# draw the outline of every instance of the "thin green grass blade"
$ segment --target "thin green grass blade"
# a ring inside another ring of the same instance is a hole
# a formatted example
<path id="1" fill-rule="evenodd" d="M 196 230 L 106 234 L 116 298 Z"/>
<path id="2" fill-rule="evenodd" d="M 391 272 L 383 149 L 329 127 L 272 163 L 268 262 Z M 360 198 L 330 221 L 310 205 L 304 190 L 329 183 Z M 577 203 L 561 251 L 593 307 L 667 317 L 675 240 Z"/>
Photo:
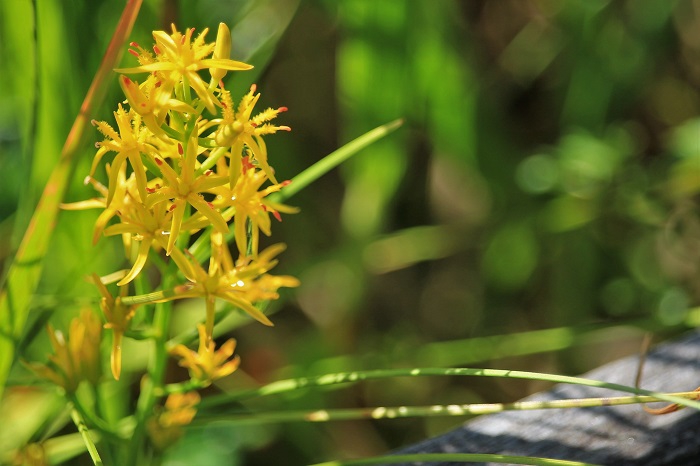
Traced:
<path id="1" fill-rule="evenodd" d="M 413 406 L 384 406 L 367 408 L 325 409 L 310 411 L 280 411 L 217 415 L 212 417 L 200 415 L 194 423 L 205 425 L 212 421 L 227 421 L 237 424 L 251 424 L 293 422 L 325 422 L 355 420 L 441 417 L 474 416 L 510 411 L 524 411 L 550 409 L 560 409 L 619 406 L 633 404 L 660 402 L 659 398 L 652 396 L 634 396 L 553 400 L 549 401 L 526 401 L 510 403 L 492 403 Z M 695 399 L 698 395 L 697 391 L 666 394 L 667 395 L 685 399 Z"/>
<path id="2" fill-rule="evenodd" d="M 102 461 L 91 435 L 89 430 L 83 421 L 78 412 L 74 409 L 71 413 L 72 418 L 79 431 L 79 432 L 86 447 L 95 466 L 102 466 Z"/>
<path id="3" fill-rule="evenodd" d="M 3 391 L 6 379 L 15 356 L 15 348 L 25 324 L 31 298 L 38 285 L 43 266 L 43 261 L 62 200 L 75 165 L 74 157 L 82 143 L 86 128 L 97 106 L 101 104 L 107 89 L 108 79 L 119 60 L 124 44 L 128 38 L 140 7 L 142 0 L 129 0 L 124 10 L 108 48 L 81 107 L 80 112 L 73 125 L 61 153 L 58 164 L 52 172 L 10 268 L 0 296 L 0 398 Z"/>
<path id="4" fill-rule="evenodd" d="M 375 465 L 407 463 L 417 464 L 436 462 L 443 464 L 447 462 L 470 463 L 479 463 L 484 462 L 506 464 L 553 466 L 597 466 L 593 464 L 563 460 L 544 458 L 490 454 L 448 453 L 422 453 L 418 454 L 395 455 L 380 457 L 340 461 L 333 461 L 315 464 L 311 466 L 352 466 Z"/>
<path id="5" fill-rule="evenodd" d="M 366 147 L 394 131 L 400 127 L 403 123 L 403 119 L 399 119 L 373 129 L 343 146 L 325 157 L 294 177 L 291 184 L 283 189 L 275 195 L 274 200 L 279 201 L 286 200 L 334 168 L 341 164 Z"/>
<path id="6" fill-rule="evenodd" d="M 700 402 L 687 399 L 672 395 L 650 391 L 629 386 L 584 378 L 541 373 L 523 371 L 471 368 L 416 368 L 412 369 L 399 369 L 345 372 L 305 378 L 289 379 L 275 382 L 256 389 L 229 394 L 220 395 L 207 398 L 200 403 L 200 409 L 215 407 L 219 405 L 251 398 L 295 391 L 312 387 L 320 387 L 341 384 L 355 383 L 361 381 L 400 377 L 439 376 L 471 376 L 525 379 L 587 386 L 608 389 L 636 395 L 643 395 L 693 408 L 700 409 Z"/>

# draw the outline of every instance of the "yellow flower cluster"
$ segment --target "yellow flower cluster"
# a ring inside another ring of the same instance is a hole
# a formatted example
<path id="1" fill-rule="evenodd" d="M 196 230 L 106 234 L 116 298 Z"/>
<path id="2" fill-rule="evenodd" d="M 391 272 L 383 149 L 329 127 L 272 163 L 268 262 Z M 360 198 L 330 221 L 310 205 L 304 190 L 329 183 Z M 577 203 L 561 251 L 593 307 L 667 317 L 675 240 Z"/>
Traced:
<path id="1" fill-rule="evenodd" d="M 29 367 L 37 374 L 61 387 L 68 393 L 75 393 L 81 381 L 85 380 L 94 385 L 98 383 L 101 376 L 100 355 L 100 348 L 101 326 L 99 319 L 91 310 L 85 308 L 79 316 L 71 320 L 67 337 L 49 325 L 48 330 L 50 341 L 54 354 L 50 355 L 48 364 L 29 363 Z"/>
<path id="2" fill-rule="evenodd" d="M 132 42 L 129 52 L 137 58 L 138 66 L 116 70 L 126 99 L 114 113 L 116 129 L 106 122 L 92 121 L 105 139 L 98 143 L 90 175 L 85 179 L 98 191 L 98 198 L 63 206 L 69 210 L 96 207 L 103 209 L 96 222 L 93 238 L 95 242 L 102 236 L 121 235 L 131 267 L 108 277 L 92 277 L 102 296 L 101 306 L 114 336 L 112 355 L 112 373 L 119 378 L 121 339 L 128 328 L 136 306 L 128 291 L 131 282 L 143 273 L 151 255 L 163 252 L 175 263 L 184 280 L 173 288 L 139 296 L 138 304 L 162 302 L 182 298 L 203 297 L 206 303 L 206 322 L 200 333 L 200 358 L 193 357 L 184 347 L 175 352 L 198 380 L 211 380 L 237 368 L 237 359 L 231 360 L 234 344 L 228 343 L 217 353 L 212 338 L 216 298 L 227 301 L 264 324 L 273 325 L 255 303 L 278 298 L 278 288 L 299 286 L 295 277 L 268 275 L 277 262 L 275 258 L 286 247 L 280 243 L 259 252 L 259 233 L 271 235 L 271 215 L 281 221 L 280 213 L 295 213 L 297 209 L 269 200 L 268 196 L 290 183 L 278 181 L 269 162 L 264 136 L 291 128 L 270 123 L 287 108 L 266 109 L 254 116 L 254 108 L 260 97 L 253 85 L 236 106 L 221 80 L 228 72 L 251 69 L 250 65 L 230 59 L 230 34 L 226 25 L 220 24 L 215 43 L 206 43 L 207 29 L 195 36 L 193 28 L 181 33 L 173 25 L 171 33 L 155 31 L 152 52 Z M 199 231 L 211 237 L 211 258 L 206 269 L 187 250 L 191 236 Z M 111 155 L 106 167 L 108 181 L 105 186 L 94 178 L 99 162 Z M 115 281 L 120 288 L 117 298 L 111 295 L 106 285 Z M 226 240 L 232 237 L 238 257 L 232 256 Z M 127 75 L 148 73 L 141 83 Z M 202 70 L 207 70 L 210 78 L 204 79 Z"/>
<path id="3" fill-rule="evenodd" d="M 200 402 L 201 398 L 197 392 L 188 392 L 186 393 L 177 393 L 168 396 L 163 407 L 157 410 L 155 416 L 151 418 L 147 424 L 147 430 L 153 444 L 157 449 L 162 450 L 175 443 L 184 433 L 181 427 L 190 424 L 196 415 L 196 405 Z"/>

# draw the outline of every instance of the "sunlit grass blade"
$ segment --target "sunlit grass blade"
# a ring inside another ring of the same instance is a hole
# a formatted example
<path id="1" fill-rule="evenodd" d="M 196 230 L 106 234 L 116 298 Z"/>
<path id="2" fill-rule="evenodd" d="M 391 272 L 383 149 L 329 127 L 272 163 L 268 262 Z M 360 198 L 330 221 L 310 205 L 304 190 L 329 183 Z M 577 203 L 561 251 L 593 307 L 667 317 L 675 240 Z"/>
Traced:
<path id="1" fill-rule="evenodd" d="M 373 465 L 396 464 L 404 463 L 419 464 L 434 462 L 438 462 L 445 465 L 447 462 L 468 463 L 479 463 L 486 462 L 491 463 L 510 464 L 550 466 L 597 466 L 590 463 L 544 458 L 506 455 L 490 454 L 452 453 L 421 453 L 417 454 L 391 455 L 390 456 L 327 462 L 315 464 L 311 466 L 354 466 Z"/>
<path id="2" fill-rule="evenodd" d="M 309 167 L 291 179 L 292 183 L 275 195 L 274 200 L 277 201 L 286 200 L 334 168 L 341 164 L 366 147 L 394 131 L 400 127 L 403 123 L 403 119 L 398 119 L 374 129 L 346 144 Z"/>
<path id="3" fill-rule="evenodd" d="M 344 372 L 312 377 L 282 380 L 254 389 L 235 393 L 220 395 L 207 398 L 200 403 L 200 408 L 211 408 L 219 405 L 251 398 L 295 391 L 309 388 L 351 383 L 367 380 L 372 380 L 399 377 L 439 376 L 457 376 L 490 377 L 525 379 L 586 386 L 613 390 L 636 395 L 650 396 L 660 400 L 700 409 L 700 402 L 672 395 L 650 391 L 629 386 L 584 378 L 533 372 L 495 369 L 465 368 L 414 368 L 348 372 Z"/>
<path id="4" fill-rule="evenodd" d="M 291 197 L 325 174 L 368 146 L 399 128 L 403 123 L 403 119 L 399 119 L 369 131 L 333 152 L 292 178 L 291 183 L 280 191 L 269 196 L 271 202 L 281 202 Z M 189 249 L 199 262 L 203 262 L 209 255 L 209 234 L 205 231 Z M 234 233 L 232 229 L 225 238 L 227 242 L 232 241 Z"/>
<path id="5" fill-rule="evenodd" d="M 367 408 L 335 409 L 326 409 L 310 411 L 280 411 L 217 415 L 213 417 L 202 416 L 198 422 L 206 423 L 213 420 L 255 424 L 262 423 L 297 422 L 325 422 L 353 420 L 442 417 L 459 416 L 474 416 L 488 414 L 493 414 L 505 411 L 528 411 L 533 410 L 579 408 L 620 406 L 624 405 L 657 402 L 661 401 L 657 396 L 630 396 L 595 398 L 565 399 L 546 401 L 526 401 L 507 403 L 456 404 L 444 405 L 414 406 L 387 406 Z M 698 393 L 694 391 L 665 394 L 666 395 L 686 399 L 697 399 Z"/>
<path id="6" fill-rule="evenodd" d="M 7 275 L 0 297 L 0 398 L 11 365 L 15 355 L 15 348 L 25 323 L 31 298 L 38 285 L 43 266 L 43 261 L 56 220 L 60 204 L 67 188 L 75 163 L 74 157 L 83 142 L 85 130 L 98 105 L 100 105 L 106 92 L 112 70 L 118 63 L 124 44 L 130 33 L 140 7 L 142 0 L 130 0 L 125 8 L 103 59 L 83 102 L 79 113 L 71 129 L 61 153 L 58 164 L 52 172 Z"/>

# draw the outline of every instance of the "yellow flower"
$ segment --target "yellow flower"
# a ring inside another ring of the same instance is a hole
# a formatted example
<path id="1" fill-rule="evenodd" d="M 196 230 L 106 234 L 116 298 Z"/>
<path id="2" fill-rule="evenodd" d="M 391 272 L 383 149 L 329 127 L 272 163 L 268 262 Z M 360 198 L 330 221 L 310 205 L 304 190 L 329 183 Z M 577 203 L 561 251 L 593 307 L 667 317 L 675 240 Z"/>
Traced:
<path id="1" fill-rule="evenodd" d="M 155 156 L 155 148 L 146 141 L 150 133 L 142 124 L 142 117 L 136 112 L 131 110 L 127 112 L 120 104 L 118 110 L 114 115 L 119 129 L 119 133 L 105 122 L 92 121 L 99 131 L 106 136 L 105 140 L 96 144 L 99 149 L 94 158 L 90 174 L 92 176 L 103 155 L 112 150 L 117 153 L 112 163 L 109 172 L 109 190 L 106 202 L 108 207 L 114 197 L 120 170 L 127 158 L 134 172 L 141 200 L 145 200 L 147 183 L 146 171 L 141 158 L 142 153 L 147 156 Z"/>
<path id="2" fill-rule="evenodd" d="M 98 383 L 101 373 L 100 355 L 101 323 L 94 313 L 86 309 L 77 317 L 71 320 L 68 336 L 64 337 L 62 333 L 49 324 L 48 331 L 50 342 L 55 354 L 50 355 L 48 364 L 30 363 L 29 365 L 38 375 L 64 388 L 67 393 L 74 393 L 83 379 L 94 385 Z"/>
<path id="3" fill-rule="evenodd" d="M 288 131 L 292 130 L 287 126 L 276 126 L 267 122 L 277 117 L 279 113 L 286 111 L 287 107 L 280 107 L 276 109 L 269 108 L 255 116 L 251 118 L 252 111 L 261 94 L 255 94 L 256 86 L 252 85 L 248 94 L 244 96 L 238 106 L 238 110 L 234 112 L 234 106 L 229 91 L 222 90 L 221 95 L 223 102 L 223 119 L 217 120 L 219 127 L 213 134 L 214 140 L 219 147 L 231 147 L 231 159 L 230 184 L 232 188 L 241 172 L 241 159 L 243 155 L 244 145 L 248 147 L 258 165 L 275 184 L 277 183 L 272 169 L 268 163 L 266 146 L 262 138 L 263 135 L 273 134 L 281 130 Z"/>
<path id="4" fill-rule="evenodd" d="M 119 379 L 121 370 L 121 358 L 122 350 L 121 346 L 124 333 L 128 328 L 130 322 L 134 315 L 137 306 L 126 306 L 121 302 L 121 298 L 127 292 L 127 287 L 121 287 L 122 296 L 114 298 L 103 283 L 99 276 L 93 273 L 92 278 L 93 283 L 97 286 L 102 297 L 100 301 L 100 306 L 105 315 L 107 322 L 104 327 L 113 331 L 113 341 L 111 355 L 111 368 L 113 376 L 117 380 Z"/>
<path id="5" fill-rule="evenodd" d="M 276 281 L 265 277 L 266 272 L 272 269 L 278 261 L 273 259 L 287 247 L 283 244 L 278 244 L 265 249 L 255 260 L 251 257 L 240 259 L 234 264 L 222 234 L 215 231 L 211 233 L 212 249 L 207 272 L 196 260 L 188 259 L 177 249 L 173 249 L 173 257 L 180 254 L 180 260 L 188 261 L 190 270 L 183 272 L 190 283 L 176 287 L 167 297 L 159 299 L 160 302 L 184 298 L 204 297 L 206 307 L 206 335 L 210 339 L 213 331 L 216 299 L 220 298 L 236 306 L 260 322 L 271 327 L 274 324 L 254 304 L 274 295 L 279 287 L 295 287 L 300 283 L 295 278 L 286 276 L 278 277 Z"/>
<path id="6" fill-rule="evenodd" d="M 247 223 L 249 219 L 252 225 L 251 247 L 253 256 L 257 256 L 260 230 L 267 236 L 271 236 L 271 228 L 270 213 L 280 222 L 281 220 L 280 213 L 297 213 L 300 209 L 271 201 L 265 198 L 270 194 L 276 192 L 288 185 L 289 181 L 272 185 L 260 191 L 261 186 L 267 179 L 266 173 L 254 169 L 248 162 L 248 158 L 243 158 L 243 166 L 242 175 L 238 177 L 235 185 L 231 191 L 226 187 L 215 188 L 211 191 L 217 195 L 217 199 L 213 201 L 214 205 L 221 208 L 232 207 L 234 223 L 235 240 L 240 255 L 245 256 L 247 252 Z M 228 220 L 228 214 L 224 217 Z"/>
<path id="7" fill-rule="evenodd" d="M 146 208 L 151 208 L 157 204 L 165 201 L 172 200 L 172 219 L 166 253 L 170 255 L 180 232 L 187 205 L 191 205 L 202 215 L 207 218 L 216 230 L 225 233 L 229 230 L 225 220 L 212 204 L 205 201 L 201 194 L 228 182 L 225 177 L 215 175 L 211 172 L 195 177 L 197 143 L 191 140 L 186 151 L 178 162 L 182 169 L 179 174 L 165 161 L 159 158 L 155 160 L 162 174 L 165 185 L 148 196 L 145 203 Z"/>
<path id="8" fill-rule="evenodd" d="M 240 359 L 237 355 L 231 360 L 237 343 L 234 339 L 230 339 L 223 344 L 218 350 L 216 350 L 214 341 L 208 338 L 205 326 L 201 324 L 197 326 L 199 334 L 199 347 L 197 352 L 193 351 L 184 345 L 178 345 L 171 349 L 170 353 L 181 358 L 179 365 L 188 369 L 191 378 L 202 383 L 208 387 L 213 381 L 227 376 L 233 373 L 238 367 L 240 363 Z"/>
<path id="9" fill-rule="evenodd" d="M 157 409 L 156 415 L 150 419 L 147 425 L 148 432 L 155 447 L 162 450 L 175 443 L 183 434 L 181 427 L 190 424 L 196 415 L 196 410 L 195 406 L 199 403 L 201 398 L 197 392 L 189 392 L 183 394 L 177 393 L 169 395 L 163 408 Z"/>
<path id="10" fill-rule="evenodd" d="M 230 31 L 226 23 L 220 23 L 218 29 L 216 42 L 213 54 L 213 59 L 230 59 L 231 41 Z M 222 68 L 211 68 L 210 72 L 212 79 L 212 83 L 217 83 L 227 74 L 227 70 Z"/>
<path id="11" fill-rule="evenodd" d="M 245 63 L 224 58 L 206 58 L 214 52 L 217 44 L 213 43 L 205 44 L 206 29 L 193 40 L 191 39 L 195 28 L 187 29 L 184 35 L 178 31 L 172 24 L 172 33 L 168 34 L 164 31 L 154 31 L 153 36 L 156 42 L 154 49 L 156 54 L 155 61 L 149 62 L 147 58 L 143 58 L 146 62 L 137 67 L 115 70 L 121 73 L 161 72 L 164 78 L 172 83 L 184 82 L 194 90 L 210 112 L 215 113 L 215 105 L 221 105 L 211 90 L 198 74 L 198 70 L 207 69 L 217 74 L 217 70 L 227 70 L 231 71 L 252 69 L 252 66 Z M 140 62 L 142 61 L 141 54 L 137 53 Z"/>
<path id="12" fill-rule="evenodd" d="M 164 140 L 168 140 L 168 136 L 161 127 L 169 110 L 173 110 L 183 113 L 195 114 L 196 110 L 187 104 L 172 98 L 172 83 L 168 81 L 161 81 L 154 75 L 150 75 L 142 85 L 126 76 L 121 76 L 119 82 L 132 110 L 141 116 L 146 127 L 156 136 Z"/>

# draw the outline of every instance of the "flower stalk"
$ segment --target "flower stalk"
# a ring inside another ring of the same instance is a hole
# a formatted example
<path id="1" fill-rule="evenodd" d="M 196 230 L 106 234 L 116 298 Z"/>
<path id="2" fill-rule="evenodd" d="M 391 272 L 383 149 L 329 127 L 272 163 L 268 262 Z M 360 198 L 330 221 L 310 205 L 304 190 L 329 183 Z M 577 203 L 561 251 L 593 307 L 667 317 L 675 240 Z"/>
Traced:
<path id="1" fill-rule="evenodd" d="M 269 123 L 287 108 L 281 107 L 252 115 L 260 96 L 255 85 L 236 103 L 222 81 L 230 73 L 252 69 L 251 65 L 230 59 L 231 39 L 227 25 L 219 25 L 215 42 L 206 42 L 208 28 L 197 34 L 193 27 L 180 32 L 173 24 L 171 31 L 153 31 L 153 52 L 132 41 L 129 51 L 138 64 L 116 70 L 125 99 L 113 113 L 115 124 L 104 121 L 91 121 L 101 135 L 87 181 L 97 190 L 97 198 L 61 206 L 70 210 L 93 208 L 102 209 L 94 226 L 93 242 L 112 236 L 120 237 L 127 263 L 125 268 L 101 277 L 94 273 L 89 277 L 100 296 L 99 306 L 105 323 L 100 324 L 95 313 L 84 314 L 72 324 L 68 339 L 50 326 L 49 332 L 55 353 L 46 365 L 32 364 L 36 373 L 60 386 L 81 407 L 78 388 L 84 381 L 99 385 L 100 326 L 111 332 L 110 361 L 112 379 L 118 380 L 123 376 L 122 353 L 132 335 L 149 340 L 151 349 L 147 375 L 143 378 L 129 446 L 117 453 L 126 464 L 136 464 L 143 454 L 147 437 L 155 451 L 162 451 L 179 438 L 180 428 L 194 418 L 199 397 L 195 391 L 172 393 L 161 410 L 158 400 L 166 395 L 166 368 L 172 356 L 190 372 L 190 379 L 179 383 L 181 387 L 202 388 L 236 371 L 240 362 L 233 338 L 218 347 L 213 338 L 217 301 L 223 300 L 266 326 L 274 325 L 258 305 L 279 298 L 279 288 L 299 286 L 297 278 L 270 275 L 286 245 L 278 244 L 259 251 L 259 232 L 271 236 L 270 214 L 280 222 L 283 214 L 296 213 L 297 209 L 265 199 L 269 194 L 281 191 L 289 182 L 278 182 L 262 137 L 290 128 Z M 198 328 L 198 350 L 193 350 L 183 344 L 168 346 L 174 300 L 201 298 L 206 311 Z M 211 255 L 203 264 L 189 251 L 192 235 L 209 238 Z M 99 430 L 103 422 L 93 416 L 82 417 L 81 424 Z M 233 256 L 227 241 L 229 231 L 234 231 Z M 107 177 L 98 181 L 101 164 Z"/>

